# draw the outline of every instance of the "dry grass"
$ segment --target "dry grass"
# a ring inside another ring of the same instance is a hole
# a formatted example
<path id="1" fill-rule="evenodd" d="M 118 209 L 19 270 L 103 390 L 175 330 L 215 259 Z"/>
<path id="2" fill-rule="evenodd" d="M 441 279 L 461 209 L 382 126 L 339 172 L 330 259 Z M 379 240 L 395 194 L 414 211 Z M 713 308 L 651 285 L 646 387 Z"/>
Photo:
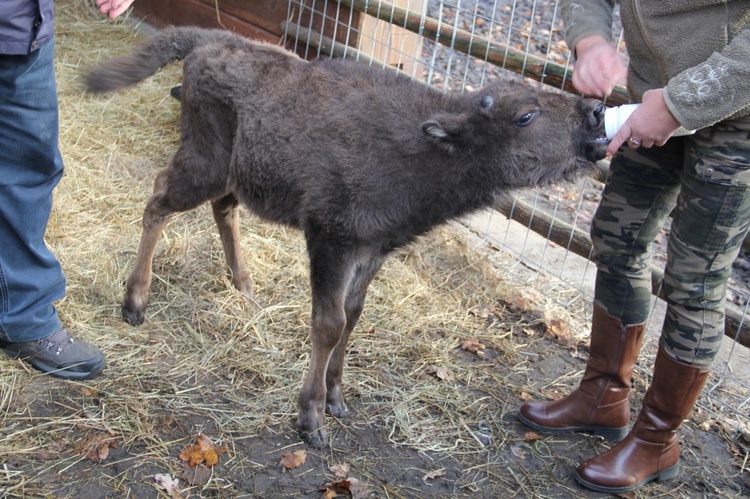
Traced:
<path id="1" fill-rule="evenodd" d="M 37 374 L 16 361 L 0 359 L 0 456 L 12 456 L 0 469 L 0 483 L 6 493 L 24 496 L 50 492 L 38 478 L 81 467 L 92 435 L 113 435 L 119 447 L 137 447 L 138 453 L 102 469 L 103 481 L 116 495 L 130 468 L 148 467 L 169 472 L 176 468 L 176 453 L 190 435 L 204 432 L 230 446 L 224 466 L 239 475 L 259 469 L 258 457 L 242 455 L 240 448 L 264 433 L 288 432 L 290 446 L 297 444 L 292 425 L 296 415 L 296 398 L 309 358 L 308 326 L 310 302 L 304 241 L 298 232 L 260 221 L 245 212 L 242 222 L 243 246 L 256 286 L 256 303 L 249 303 L 231 286 L 211 214 L 206 207 L 178 216 L 168 226 L 158 248 L 146 324 L 134 329 L 120 319 L 119 303 L 140 235 L 140 218 L 157 170 L 165 165 L 177 142 L 178 103 L 169 97 L 169 88 L 180 81 L 180 67 L 170 67 L 130 91 L 99 99 L 82 94 L 79 75 L 98 61 L 127 50 L 140 37 L 130 23 L 101 20 L 85 1 L 58 1 L 57 54 L 61 117 L 61 146 L 67 172 L 58 189 L 47 241 L 67 272 L 68 295 L 58 306 L 62 321 L 83 338 L 98 345 L 107 354 L 108 366 L 101 378 L 85 383 L 62 382 Z M 328 418 L 334 444 L 360 427 L 377 427 L 387 434 L 389 444 L 422 453 L 441 452 L 457 462 L 484 449 L 483 435 L 490 434 L 499 449 L 520 438 L 503 420 L 516 408 L 529 368 L 528 345 L 539 341 L 549 317 L 571 322 L 571 331 L 585 331 L 574 315 L 547 303 L 530 288 L 519 288 L 501 277 L 488 261 L 467 244 L 466 230 L 457 225 L 441 228 L 390 259 L 371 286 L 363 318 L 352 338 L 344 382 L 347 396 L 358 408 L 351 428 Z M 468 471 L 516 489 L 530 477 L 517 478 L 488 462 Z M 460 344 L 475 337 L 487 346 L 487 360 L 461 351 Z M 441 381 L 427 372 L 429 366 L 447 367 L 454 381 Z M 570 385 L 577 372 L 568 372 L 548 385 Z M 214 494 L 222 497 L 229 482 L 214 479 Z M 524 485 L 516 494 L 536 495 Z M 359 463 L 362 474 L 375 463 Z M 539 453 L 549 452 L 540 440 Z"/>

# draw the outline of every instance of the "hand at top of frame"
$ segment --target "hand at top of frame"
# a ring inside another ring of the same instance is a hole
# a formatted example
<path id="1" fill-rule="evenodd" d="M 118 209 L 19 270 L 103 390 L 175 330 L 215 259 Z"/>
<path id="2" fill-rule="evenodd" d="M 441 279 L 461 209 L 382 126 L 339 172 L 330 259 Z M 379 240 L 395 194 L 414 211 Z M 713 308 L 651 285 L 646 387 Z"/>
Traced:
<path id="1" fill-rule="evenodd" d="M 113 19 L 117 17 L 128 9 L 134 0 L 96 0 L 96 4 L 102 14 L 107 14 L 109 18 Z"/>
<path id="2" fill-rule="evenodd" d="M 584 95 L 599 97 L 604 97 L 610 94 L 616 85 L 626 83 L 627 77 L 627 65 L 625 60 L 605 38 L 599 35 L 592 35 L 582 38 L 576 45 L 576 59 L 575 68 L 572 80 L 574 87 Z"/>
<path id="3" fill-rule="evenodd" d="M 606 152 L 608 156 L 613 155 L 623 143 L 627 142 L 630 147 L 651 147 L 664 145 L 674 132 L 680 127 L 680 123 L 676 120 L 668 108 L 663 98 L 663 89 L 653 89 L 644 93 L 641 105 L 633 112 L 610 142 Z"/>

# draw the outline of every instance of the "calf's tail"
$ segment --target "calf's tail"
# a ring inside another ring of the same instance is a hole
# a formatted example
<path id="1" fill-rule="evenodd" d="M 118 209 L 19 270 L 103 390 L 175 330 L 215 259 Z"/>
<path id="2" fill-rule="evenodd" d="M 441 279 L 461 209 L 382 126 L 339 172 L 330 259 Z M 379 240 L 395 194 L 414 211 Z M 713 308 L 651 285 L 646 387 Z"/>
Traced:
<path id="1" fill-rule="evenodd" d="M 84 77 L 84 84 L 87 91 L 94 93 L 102 93 L 131 86 L 154 74 L 160 69 L 168 64 L 184 59 L 197 48 L 215 41 L 220 41 L 225 44 L 241 42 L 239 36 L 223 30 L 215 30 L 190 27 L 171 27 L 162 30 L 155 36 L 135 46 L 131 54 L 109 60 L 95 68 Z"/>

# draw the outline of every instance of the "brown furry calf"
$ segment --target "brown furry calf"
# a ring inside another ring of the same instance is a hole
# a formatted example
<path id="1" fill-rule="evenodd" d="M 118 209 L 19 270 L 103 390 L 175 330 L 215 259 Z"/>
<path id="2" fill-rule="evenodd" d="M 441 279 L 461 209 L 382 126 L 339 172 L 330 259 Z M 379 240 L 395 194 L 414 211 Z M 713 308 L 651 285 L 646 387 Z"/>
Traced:
<path id="1" fill-rule="evenodd" d="M 604 157 L 603 107 L 597 102 L 562 94 L 537 91 L 518 83 L 500 81 L 474 93 L 444 94 L 412 80 L 353 62 L 338 60 L 305 61 L 279 47 L 254 42 L 228 32 L 190 28 L 169 28 L 134 49 L 133 54 L 106 62 L 86 77 L 88 91 L 103 92 L 133 85 L 172 61 L 184 59 L 181 143 L 167 169 L 159 173 L 143 218 L 143 234 L 135 266 L 129 278 L 122 308 L 125 319 L 136 326 L 144 320 L 154 250 L 166 221 L 174 214 L 211 202 L 234 285 L 245 295 L 252 296 L 253 284 L 241 255 L 238 232 L 238 201 L 263 218 L 302 229 L 307 243 L 312 294 L 312 355 L 299 398 L 298 427 L 303 438 L 317 447 L 328 444 L 323 422 L 326 409 L 339 418 L 347 411 L 341 384 L 347 340 L 361 314 L 368 285 L 389 253 L 446 220 L 491 205 L 496 196 L 510 189 L 570 180 L 591 169 L 593 161 Z"/>

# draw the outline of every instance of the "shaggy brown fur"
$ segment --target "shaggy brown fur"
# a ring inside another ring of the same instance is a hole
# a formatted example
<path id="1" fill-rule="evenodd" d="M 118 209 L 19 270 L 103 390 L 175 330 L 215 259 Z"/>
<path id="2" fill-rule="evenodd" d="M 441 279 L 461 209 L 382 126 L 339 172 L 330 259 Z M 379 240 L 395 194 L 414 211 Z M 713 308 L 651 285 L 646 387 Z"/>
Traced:
<path id="1" fill-rule="evenodd" d="M 182 95 L 181 143 L 168 168 L 157 175 L 154 192 L 144 211 L 142 238 L 136 263 L 128 281 L 122 309 L 126 321 L 139 325 L 144 319 L 154 250 L 164 225 L 172 215 L 211 201 L 235 287 L 250 297 L 254 289 L 238 244 L 238 201 L 262 217 L 302 229 L 308 245 L 312 294 L 312 356 L 299 398 L 298 427 L 304 439 L 316 446 L 328 444 L 323 424 L 325 408 L 338 417 L 347 412 L 341 385 L 346 344 L 362 310 L 368 285 L 389 253 L 444 221 L 492 204 L 496 196 L 510 189 L 572 179 L 593 167 L 592 162 L 604 157 L 603 107 L 594 101 L 563 94 L 536 91 L 519 83 L 500 81 L 474 93 L 444 94 L 407 78 L 348 61 L 322 60 L 307 62 L 278 47 L 251 41 L 228 32 L 189 28 L 169 28 L 134 49 L 134 54 L 109 61 L 87 76 L 88 90 L 102 92 L 133 85 L 172 61 L 185 59 Z"/>

